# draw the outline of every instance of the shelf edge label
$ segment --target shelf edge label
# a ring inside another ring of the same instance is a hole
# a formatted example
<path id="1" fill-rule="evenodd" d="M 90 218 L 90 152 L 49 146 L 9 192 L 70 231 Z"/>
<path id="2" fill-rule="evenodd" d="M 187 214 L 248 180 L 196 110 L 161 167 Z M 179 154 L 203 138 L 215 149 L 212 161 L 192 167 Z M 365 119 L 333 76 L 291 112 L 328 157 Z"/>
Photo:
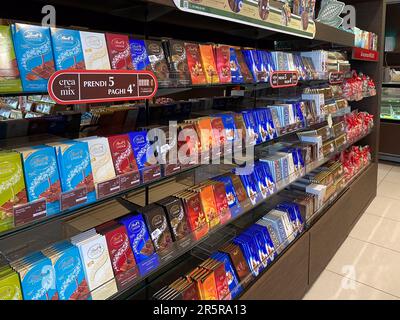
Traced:
<path id="1" fill-rule="evenodd" d="M 298 72 L 296 71 L 275 71 L 270 74 L 270 84 L 272 88 L 281 88 L 292 87 L 297 86 L 298 82 Z"/>
<path id="2" fill-rule="evenodd" d="M 123 70 L 62 70 L 54 73 L 50 78 L 48 84 L 48 92 L 52 99 L 59 104 L 65 105 L 72 104 L 97 103 L 120 101 L 141 100 L 149 99 L 153 98 L 157 91 L 158 87 L 158 82 L 156 77 L 153 72 L 147 71 Z"/>

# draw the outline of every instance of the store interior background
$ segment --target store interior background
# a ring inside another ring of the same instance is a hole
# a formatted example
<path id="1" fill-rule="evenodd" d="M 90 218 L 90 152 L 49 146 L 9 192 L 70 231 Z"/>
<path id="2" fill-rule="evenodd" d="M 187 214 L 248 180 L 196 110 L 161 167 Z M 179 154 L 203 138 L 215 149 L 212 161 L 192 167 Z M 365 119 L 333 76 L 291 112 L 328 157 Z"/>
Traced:
<path id="1" fill-rule="evenodd" d="M 365 169 L 306 229 L 260 277 L 255 279 L 239 298 L 244 299 L 400 299 L 400 278 L 397 274 L 400 259 L 400 163 L 400 99 L 400 1 L 362 0 L 347 0 L 357 9 L 357 27 L 377 34 L 379 38 L 379 62 L 351 61 L 352 68 L 369 75 L 375 81 L 377 95 L 349 103 L 353 110 L 365 111 L 374 116 L 374 130 L 357 141 L 357 145 L 371 147 L 372 161 Z M 276 40 L 282 40 L 287 51 L 320 49 L 333 50 L 350 49 L 345 32 L 322 25 L 313 41 L 248 27 L 239 27 L 233 23 L 200 17 L 188 17 L 165 4 L 169 0 L 133 1 L 126 0 L 104 1 L 104 7 L 96 1 L 71 2 L 58 0 L 50 1 L 58 8 L 57 25 L 120 33 L 132 33 L 146 39 L 151 37 L 181 39 L 197 42 L 210 42 L 274 50 Z M 126 193 L 122 200 L 108 199 L 99 205 L 78 210 L 64 218 L 57 216 L 42 222 L 0 234 L 0 249 L 11 261 L 27 254 L 126 213 L 197 184 L 204 179 L 224 173 L 228 169 L 222 165 L 183 172 L 175 177 Z M 193 248 L 175 252 L 176 256 L 149 275 L 118 291 L 111 299 L 152 299 L 155 292 L 191 270 L 211 252 L 273 208 L 277 200 L 272 198 L 269 204 L 254 211 L 232 223 L 232 227 L 223 226 L 206 242 L 193 244 Z M 158 125 L 168 119 L 180 121 L 210 114 L 208 108 L 192 110 L 182 102 L 177 108 L 147 103 L 127 112 L 126 121 L 120 122 L 118 117 L 104 117 L 99 126 L 88 125 L 85 132 L 102 136 L 129 131 L 130 126 Z M 159 97 L 170 97 L 177 101 L 210 97 L 229 96 L 233 88 L 221 86 L 206 86 L 181 90 L 161 88 Z M 32 1 L 21 7 L 16 18 L 14 9 L 6 8 L 0 17 L 39 23 L 42 16 L 38 8 L 43 1 Z M 79 105 L 69 110 L 69 120 L 65 135 L 75 139 L 76 127 L 80 130 L 80 113 L 90 110 L 87 106 Z M 226 97 L 213 100 L 226 110 L 239 111 L 241 106 L 232 99 L 227 103 Z M 257 101 L 257 95 L 249 95 L 246 107 L 254 107 Z M 5 139 L 0 143 L 0 149 L 9 147 L 17 140 Z M 264 89 L 260 95 L 274 93 Z M 389 69 L 399 70 L 398 79 L 395 72 Z M 283 95 L 287 92 L 283 90 L 278 93 Z"/>

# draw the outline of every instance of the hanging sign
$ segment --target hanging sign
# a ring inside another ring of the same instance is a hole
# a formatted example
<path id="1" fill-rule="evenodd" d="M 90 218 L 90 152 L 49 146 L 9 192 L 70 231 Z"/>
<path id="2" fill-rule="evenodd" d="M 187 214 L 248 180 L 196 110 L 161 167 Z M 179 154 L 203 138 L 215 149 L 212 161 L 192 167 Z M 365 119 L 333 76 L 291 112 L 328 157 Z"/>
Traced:
<path id="1" fill-rule="evenodd" d="M 248 25 L 255 27 L 293 35 L 305 38 L 311 39 L 315 38 L 316 26 L 309 14 L 309 10 L 304 10 L 301 16 L 291 13 L 289 5 L 283 5 L 282 9 L 270 5 L 270 0 L 174 0 L 176 7 L 181 10 L 187 12 L 235 22 Z"/>
<path id="2" fill-rule="evenodd" d="M 58 71 L 51 76 L 48 85 L 48 92 L 52 99 L 59 104 L 70 104 L 97 103 L 117 101 L 139 100 L 150 99 L 156 94 L 158 87 L 157 77 L 151 71 L 107 70 L 98 70 L 94 71 L 84 70 L 66 70 L 64 71 Z"/>
<path id="3" fill-rule="evenodd" d="M 298 82 L 298 72 L 296 71 L 275 71 L 271 73 L 270 78 L 270 83 L 272 88 L 279 88 L 292 87 L 297 86 Z"/>

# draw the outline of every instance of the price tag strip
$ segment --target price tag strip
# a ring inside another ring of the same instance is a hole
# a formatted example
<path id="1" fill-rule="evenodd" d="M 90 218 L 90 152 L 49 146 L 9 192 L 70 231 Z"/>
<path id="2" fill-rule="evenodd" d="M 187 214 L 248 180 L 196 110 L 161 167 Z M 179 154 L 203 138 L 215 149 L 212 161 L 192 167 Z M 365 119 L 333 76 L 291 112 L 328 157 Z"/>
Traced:
<path id="1" fill-rule="evenodd" d="M 140 100 L 151 99 L 156 94 L 158 87 L 157 77 L 151 71 L 109 70 L 98 70 L 94 71 L 84 70 L 75 70 L 71 71 L 65 70 L 55 72 L 50 78 L 48 84 L 48 92 L 52 99 L 59 104 L 65 105 L 72 104 L 97 103 L 119 101 Z"/>
<path id="2" fill-rule="evenodd" d="M 97 184 L 97 198 L 100 199 L 106 198 L 114 194 L 124 191 L 128 190 L 140 184 L 140 172 L 130 172 L 132 173 L 127 173 L 116 177 L 116 178 L 102 182 Z"/>
<path id="3" fill-rule="evenodd" d="M 14 223 L 16 227 L 29 223 L 46 216 L 46 199 L 40 199 L 29 203 L 16 206 L 13 209 Z"/>
<path id="4" fill-rule="evenodd" d="M 82 188 L 75 189 L 61 194 L 60 205 L 61 203 L 61 211 L 63 211 L 72 208 L 76 206 L 85 204 L 88 200 L 86 187 L 82 187 Z"/>

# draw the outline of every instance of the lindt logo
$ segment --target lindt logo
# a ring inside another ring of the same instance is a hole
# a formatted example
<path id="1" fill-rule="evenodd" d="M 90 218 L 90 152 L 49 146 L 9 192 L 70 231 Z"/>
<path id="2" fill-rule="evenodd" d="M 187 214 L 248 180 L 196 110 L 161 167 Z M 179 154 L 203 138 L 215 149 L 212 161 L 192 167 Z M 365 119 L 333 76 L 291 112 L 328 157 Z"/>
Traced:
<path id="1" fill-rule="evenodd" d="M 103 254 L 104 250 L 103 246 L 100 244 L 96 244 L 89 248 L 88 253 L 88 257 L 91 259 L 96 259 L 100 257 Z"/>
<path id="2" fill-rule="evenodd" d="M 179 44 L 175 44 L 173 47 L 174 51 L 179 54 L 182 55 L 180 54 L 184 53 L 184 49 L 183 46 Z"/>
<path id="3" fill-rule="evenodd" d="M 120 50 L 122 51 L 126 49 L 127 45 L 126 41 L 123 41 L 125 40 L 118 38 L 116 38 L 112 40 L 112 45 L 115 49 Z"/>
<path id="4" fill-rule="evenodd" d="M 99 157 L 104 155 L 105 153 L 105 149 L 103 145 L 101 144 L 94 144 L 90 149 L 90 153 L 95 156 Z"/>
<path id="5" fill-rule="evenodd" d="M 69 154 L 69 158 L 71 161 L 78 160 L 82 159 L 84 155 L 83 150 L 77 150 L 75 151 L 71 151 Z"/>
<path id="6" fill-rule="evenodd" d="M 111 244 L 116 247 L 118 247 L 122 245 L 126 240 L 126 235 L 122 233 L 119 233 L 111 237 Z"/>
<path id="7" fill-rule="evenodd" d="M 60 268 L 62 271 L 67 273 L 73 269 L 75 265 L 75 261 L 74 257 L 68 257 L 60 264 Z"/>
<path id="8" fill-rule="evenodd" d="M 8 162 L 4 162 L 0 163 L 0 176 L 5 177 L 3 176 L 7 176 L 13 174 L 16 168 L 12 163 Z"/>
<path id="9" fill-rule="evenodd" d="M 102 41 L 96 36 L 88 36 L 85 41 L 87 46 L 91 48 L 98 49 L 100 49 L 102 46 Z"/>
<path id="10" fill-rule="evenodd" d="M 127 144 L 126 141 L 122 140 L 118 140 L 120 141 L 115 141 L 113 145 L 116 150 L 120 150 L 125 149 L 127 148 Z"/>
<path id="11" fill-rule="evenodd" d="M 157 44 L 151 44 L 149 45 L 149 49 L 152 53 L 157 54 L 159 54 L 161 51 L 161 49 L 159 45 Z"/>
<path id="12" fill-rule="evenodd" d="M 155 215 L 157 216 L 153 217 L 152 221 L 152 225 L 158 228 L 159 227 L 162 225 L 163 221 L 163 219 L 161 215 Z"/>
<path id="13" fill-rule="evenodd" d="M 28 30 L 23 33 L 23 37 L 25 40 L 26 41 L 33 44 L 42 44 L 45 40 L 45 39 L 42 33 L 38 31 L 34 30 Z"/>
<path id="14" fill-rule="evenodd" d="M 132 43 L 131 46 L 132 51 L 137 52 L 135 53 L 142 54 L 140 53 L 144 52 L 144 47 L 139 44 L 135 43 Z"/>
<path id="15" fill-rule="evenodd" d="M 47 167 L 49 163 L 49 159 L 48 156 L 38 155 L 33 158 L 32 159 L 30 163 L 31 167 L 37 167 L 35 168 L 42 167 Z"/>
<path id="16" fill-rule="evenodd" d="M 72 35 L 68 35 L 62 34 L 61 36 L 60 34 L 59 40 L 65 44 L 70 45 L 74 44 L 75 40 L 73 36 Z"/>
<path id="17" fill-rule="evenodd" d="M 134 142 L 136 145 L 140 145 L 145 143 L 145 139 L 144 136 L 137 136 L 136 138 L 135 136 Z"/>

